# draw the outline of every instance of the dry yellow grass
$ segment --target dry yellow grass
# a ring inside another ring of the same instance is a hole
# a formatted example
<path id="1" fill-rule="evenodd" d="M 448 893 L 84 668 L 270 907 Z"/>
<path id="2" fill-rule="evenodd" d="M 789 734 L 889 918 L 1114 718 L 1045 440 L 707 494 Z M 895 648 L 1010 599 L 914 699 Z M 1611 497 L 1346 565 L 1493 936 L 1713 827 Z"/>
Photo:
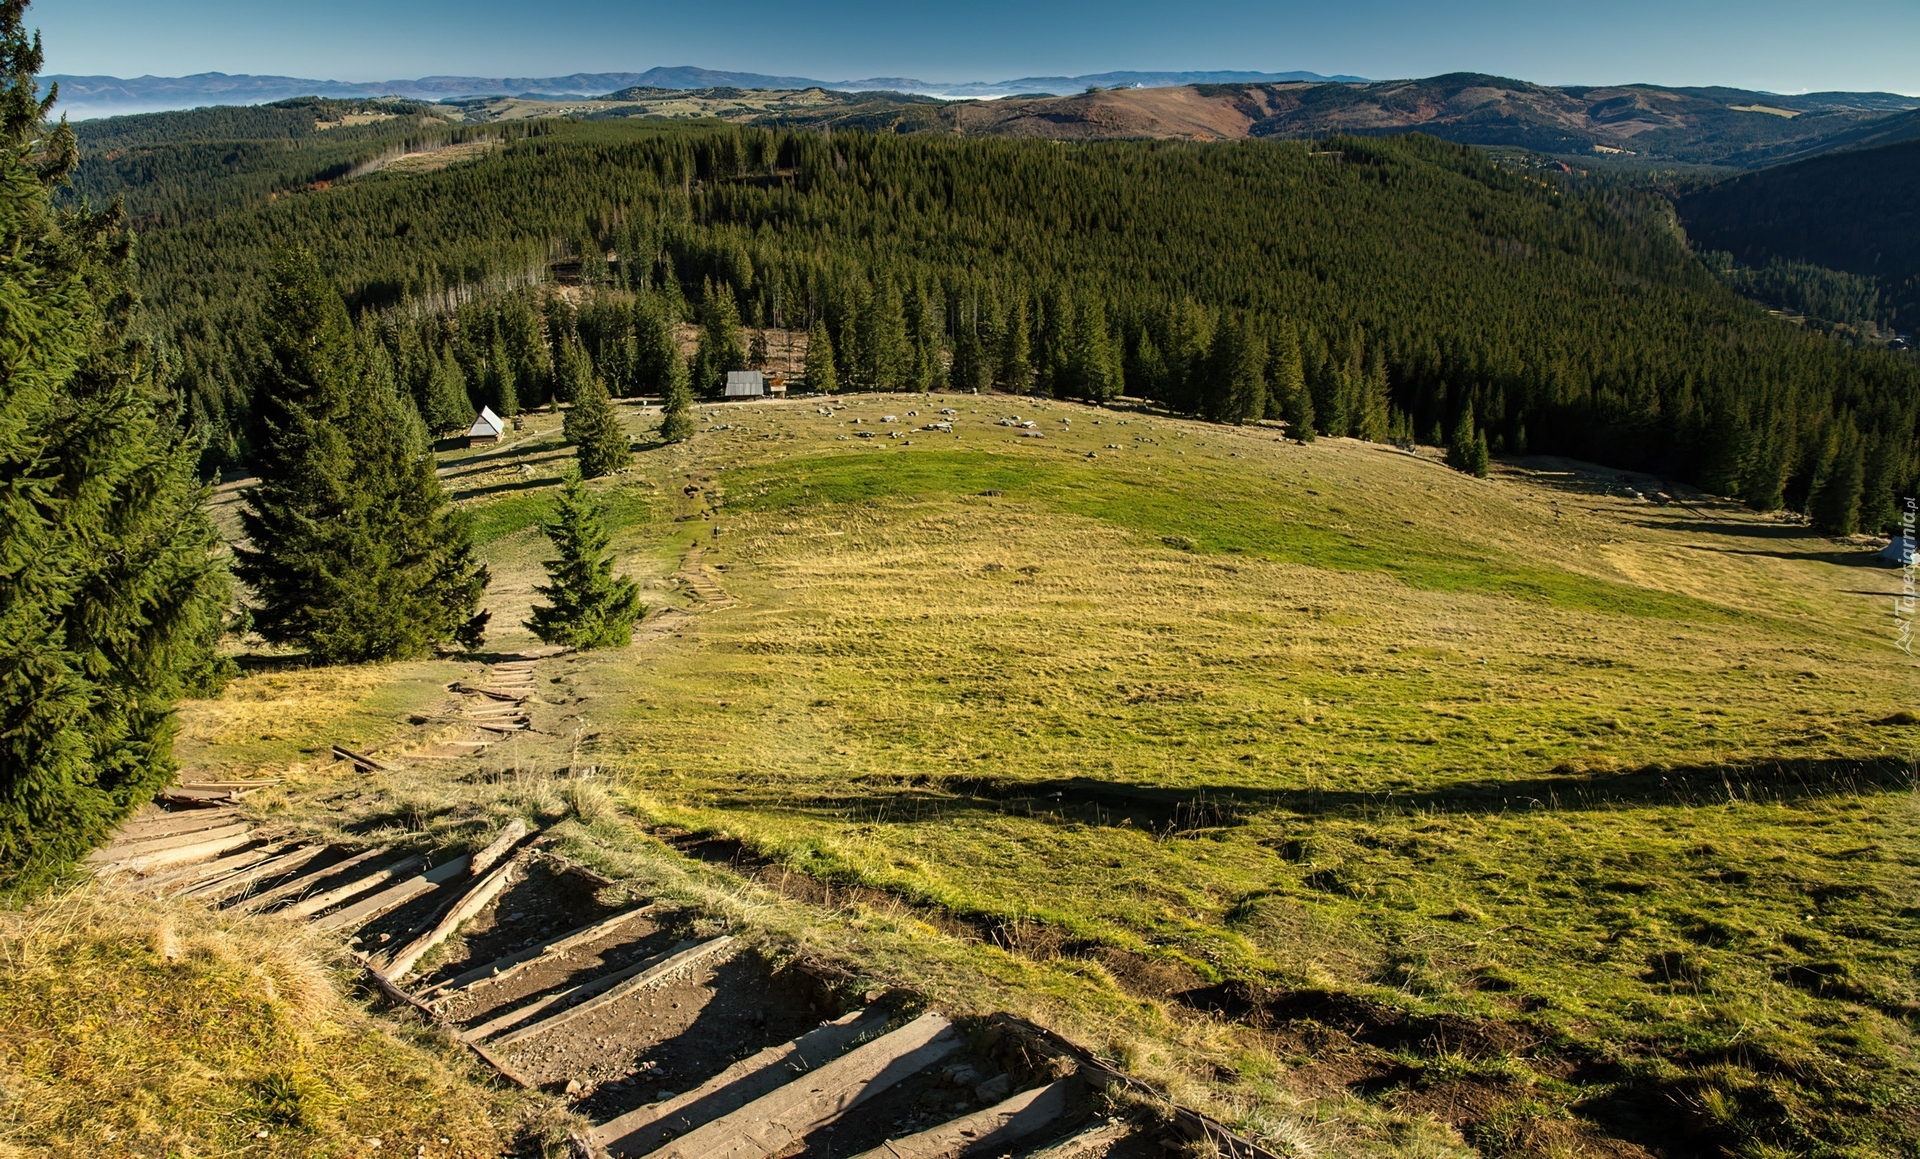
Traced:
<path id="1" fill-rule="evenodd" d="M 272 919 L 219 917 L 197 906 L 152 904 L 87 888 L 0 915 L 0 1154 L 57 1156 L 292 1157 L 391 1154 L 441 1157 L 502 1155 L 519 1137 L 541 1138 L 559 1127 L 537 1101 L 491 1088 L 463 1052 L 444 1039 L 377 1020 L 344 995 L 339 952 L 298 925 Z"/>

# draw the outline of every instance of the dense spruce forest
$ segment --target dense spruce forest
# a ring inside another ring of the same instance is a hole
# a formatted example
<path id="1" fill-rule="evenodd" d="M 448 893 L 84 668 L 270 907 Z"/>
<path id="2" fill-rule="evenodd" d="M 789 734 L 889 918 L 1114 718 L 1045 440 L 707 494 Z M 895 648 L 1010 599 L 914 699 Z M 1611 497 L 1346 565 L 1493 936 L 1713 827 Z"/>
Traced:
<path id="1" fill-rule="evenodd" d="M 998 390 L 1103 400 L 1123 392 L 1224 422 L 1285 418 L 1297 433 L 1456 442 L 1484 436 L 1493 454 L 1553 452 L 1676 476 L 1763 508 L 1800 507 L 1836 533 L 1883 527 L 1920 472 L 1920 368 L 1894 353 L 1851 347 L 1774 319 L 1724 286 L 1689 250 L 1665 200 L 1625 190 L 1574 192 L 1545 177 L 1501 171 L 1476 150 L 1419 136 L 1201 145 L 1135 141 L 1074 144 L 673 125 L 537 122 L 526 139 L 439 172 L 379 174 L 212 212 L 183 193 L 165 226 L 142 234 L 144 285 L 176 389 L 207 445 L 206 468 L 233 466 L 248 458 L 261 347 L 255 303 L 271 256 L 292 243 L 312 248 L 369 333 L 379 336 L 428 424 L 446 429 L 481 401 L 511 413 L 601 379 L 615 394 L 662 393 L 677 368 L 671 325 L 698 320 L 705 335 L 691 370 L 696 391 L 745 358 L 738 325 L 814 326 L 831 344 L 837 381 L 852 387 Z M 550 294 L 553 271 L 579 269 L 582 294 Z M 214 177 L 179 176 L 183 192 Z"/>
<path id="2" fill-rule="evenodd" d="M 100 206 L 115 196 L 123 198 L 133 225 L 144 229 L 202 220 L 267 200 L 280 193 L 344 178 L 387 156 L 432 146 L 526 134 L 527 126 L 478 127 L 454 124 L 435 106 L 409 101 L 354 101 L 300 98 L 259 106 L 227 107 L 110 118 L 74 126 L 81 156 L 60 199 L 69 204 L 84 200 Z"/>
<path id="3" fill-rule="evenodd" d="M 1902 331 L 1920 330 L 1920 140 L 1835 153 L 1729 180 L 1682 194 L 1676 201 L 1689 232 L 1698 243 L 1756 267 L 1785 262 L 1812 263 L 1874 281 L 1877 295 L 1876 313 Z"/>

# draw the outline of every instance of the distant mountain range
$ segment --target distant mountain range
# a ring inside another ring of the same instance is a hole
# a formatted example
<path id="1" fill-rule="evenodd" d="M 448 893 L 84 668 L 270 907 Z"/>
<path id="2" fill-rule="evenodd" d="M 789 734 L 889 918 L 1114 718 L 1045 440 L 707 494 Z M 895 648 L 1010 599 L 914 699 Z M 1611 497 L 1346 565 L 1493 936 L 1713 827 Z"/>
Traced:
<path id="1" fill-rule="evenodd" d="M 1301 71 L 1271 73 L 1234 71 L 1149 72 L 1124 71 L 1076 76 L 1026 77 L 997 82 L 937 83 L 899 76 L 837 81 L 672 66 L 639 72 L 579 73 L 556 77 L 439 76 L 363 83 L 264 75 L 205 73 L 183 77 L 44 75 L 40 83 L 58 82 L 61 92 L 60 110 L 75 119 L 220 105 L 255 104 L 308 95 L 339 98 L 395 96 L 427 100 L 502 95 L 585 97 L 631 88 L 696 90 L 713 88 L 884 91 L 953 98 L 990 98 L 1021 94 L 1072 94 L 1093 87 L 1164 87 L 1196 84 L 1361 81 L 1360 77 L 1323 75 Z"/>

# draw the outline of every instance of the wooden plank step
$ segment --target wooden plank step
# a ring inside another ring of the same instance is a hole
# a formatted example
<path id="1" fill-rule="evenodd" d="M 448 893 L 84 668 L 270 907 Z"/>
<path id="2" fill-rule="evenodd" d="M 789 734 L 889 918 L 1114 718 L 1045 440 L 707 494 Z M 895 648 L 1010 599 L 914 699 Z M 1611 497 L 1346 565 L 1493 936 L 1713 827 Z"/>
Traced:
<path id="1" fill-rule="evenodd" d="M 523 724 L 513 725 L 504 725 L 476 722 L 475 727 L 485 731 L 508 734 L 527 730 L 527 726 Z"/>
<path id="2" fill-rule="evenodd" d="M 477 1042 L 511 1030 L 531 1020 L 545 1017 L 579 1001 L 587 1000 L 697 944 L 687 939 L 678 943 L 665 952 L 648 957 L 621 969 L 604 974 L 545 998 L 507 1012 L 478 1025 L 462 1031 L 459 1036 L 463 1041 Z"/>
<path id="3" fill-rule="evenodd" d="M 268 855 L 267 850 L 259 846 L 252 846 L 231 854 L 192 864 L 180 869 L 143 878 L 131 886 L 135 891 L 157 895 L 189 889 L 217 876 L 234 870 Z"/>
<path id="4" fill-rule="evenodd" d="M 160 790 L 156 795 L 157 799 L 183 806 L 204 806 L 224 804 L 239 800 L 253 790 L 230 789 L 203 790 L 180 787 L 170 787 Z"/>
<path id="5" fill-rule="evenodd" d="M 281 912 L 284 916 L 308 917 L 403 878 L 410 877 L 425 864 L 425 857 L 417 854 L 406 857 L 348 881 L 331 889 L 312 895 L 284 908 Z"/>
<path id="6" fill-rule="evenodd" d="M 467 871 L 470 877 L 478 877 L 483 874 L 527 836 L 529 828 L 526 822 L 519 818 L 514 818 L 504 827 L 490 844 L 472 857 Z"/>
<path id="7" fill-rule="evenodd" d="M 229 836 L 206 839 L 194 844 L 183 845 L 116 860 L 96 867 L 96 872 L 129 871 L 145 876 L 163 868 L 208 859 L 243 847 L 254 842 L 253 830 L 249 827 Z"/>
<path id="8" fill-rule="evenodd" d="M 271 859 L 287 847 L 283 845 L 257 845 L 189 867 L 188 870 L 165 875 L 169 880 L 162 882 L 149 878 L 139 883 L 138 890 L 160 896 L 182 896 L 209 884 L 219 882 L 231 875 Z"/>
<path id="9" fill-rule="evenodd" d="M 1088 1126 L 1070 1137 L 1024 1156 L 1023 1159 L 1078 1159 L 1095 1150 L 1132 1137 L 1137 1132 L 1133 1125 L 1124 1122 L 1108 1121 Z"/>
<path id="10" fill-rule="evenodd" d="M 313 886 L 390 852 L 390 846 L 383 845 L 313 870 L 264 892 L 246 899 L 229 908 L 239 912 L 255 912 L 289 897 L 298 896 Z"/>
<path id="11" fill-rule="evenodd" d="M 316 928 L 328 931 L 350 930 L 366 924 L 434 889 L 465 872 L 471 858 L 463 854 L 418 876 L 402 882 L 352 906 L 317 918 L 313 923 Z"/>
<path id="12" fill-rule="evenodd" d="M 243 820 L 230 822 L 207 829 L 174 834 L 164 834 L 96 850 L 87 856 L 86 861 L 92 863 L 124 860 L 177 847 L 202 843 L 249 831 L 251 827 L 249 822 Z"/>
<path id="13" fill-rule="evenodd" d="M 528 698 L 524 691 L 511 691 L 480 686 L 457 683 L 450 687 L 455 693 L 476 694 L 498 700 L 505 700 L 519 702 Z"/>
<path id="14" fill-rule="evenodd" d="M 406 975 L 420 958 L 451 935 L 459 926 L 479 913 L 505 887 L 520 861 L 514 858 L 474 884 L 467 892 L 434 927 L 413 940 L 376 968 L 389 980 L 397 982 Z"/>
<path id="15" fill-rule="evenodd" d="M 243 789 L 248 790 L 277 785 L 283 782 L 281 778 L 272 777 L 268 778 L 254 778 L 235 780 L 201 780 L 180 782 L 180 787 L 196 789 Z"/>
<path id="16" fill-rule="evenodd" d="M 860 1153 L 853 1159 L 957 1159 L 968 1154 L 991 1150 L 998 1155 L 1007 1147 L 1033 1137 L 1059 1123 L 1067 1109 L 1071 1080 L 1064 1080 L 1017 1094 L 999 1103 L 907 1137 L 887 1140 L 879 1147 Z"/>
<path id="17" fill-rule="evenodd" d="M 549 940 L 503 956 L 457 975 L 422 992 L 422 997 L 451 992 L 506 980 L 525 968 L 564 954 L 578 946 L 597 940 L 633 919 L 658 909 L 657 903 L 625 911 L 575 929 Z"/>
<path id="18" fill-rule="evenodd" d="M 337 760 L 349 761 L 363 771 L 394 771 L 394 767 L 378 759 L 336 743 L 331 746 L 331 751 Z"/>
<path id="19" fill-rule="evenodd" d="M 255 883 L 296 869 L 329 848 L 323 843 L 314 843 L 275 856 L 214 882 L 203 883 L 183 892 L 180 896 L 214 898 L 245 888 Z"/>
<path id="20" fill-rule="evenodd" d="M 159 835 L 217 826 L 240 816 L 238 807 L 161 811 L 128 821 L 115 830 L 113 840 L 118 843 L 140 840 L 148 836 Z"/>
<path id="21" fill-rule="evenodd" d="M 736 1063 L 693 1090 L 635 1110 L 596 1126 L 590 1134 L 595 1147 L 611 1155 L 644 1155 L 658 1148 L 668 1136 L 679 1136 L 774 1091 L 802 1073 L 816 1069 L 843 1053 L 850 1044 L 884 1028 L 888 1015 L 882 1010 L 868 1007 L 822 1025 L 785 1044 L 774 1045 Z"/>
<path id="22" fill-rule="evenodd" d="M 780 1152 L 820 1127 L 826 1126 L 863 1102 L 886 1091 L 910 1075 L 946 1057 L 960 1046 L 959 1038 L 945 1018 L 930 1011 L 906 1025 L 856 1049 L 742 1107 L 696 1129 L 653 1153 L 661 1159 L 758 1159 Z"/>
<path id="23" fill-rule="evenodd" d="M 682 971 L 727 953 L 734 947 L 735 941 L 730 935 L 722 935 L 681 951 L 595 996 L 500 1037 L 491 1044 L 496 1049 L 502 1049 L 524 1039 L 551 1032 L 576 1019 L 615 1003 L 635 992 L 662 983 Z"/>

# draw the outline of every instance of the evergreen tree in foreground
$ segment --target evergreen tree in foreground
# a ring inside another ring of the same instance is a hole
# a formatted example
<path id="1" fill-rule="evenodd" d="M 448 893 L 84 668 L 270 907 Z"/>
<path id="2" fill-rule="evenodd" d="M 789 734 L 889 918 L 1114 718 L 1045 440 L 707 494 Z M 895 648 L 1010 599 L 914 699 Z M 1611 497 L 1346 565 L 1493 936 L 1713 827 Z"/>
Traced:
<path id="1" fill-rule="evenodd" d="M 631 642 L 633 625 L 647 610 L 639 603 L 639 588 L 633 580 L 614 575 L 604 508 L 587 489 L 579 473 L 573 472 L 566 478 L 552 522 L 542 527 L 559 552 L 560 558 L 543 562 L 551 583 L 534 589 L 547 603 L 533 607 L 532 618 L 524 624 L 544 642 L 584 649 L 624 646 Z"/>
<path id="2" fill-rule="evenodd" d="M 395 391 L 360 360 L 344 304 L 309 252 L 295 249 L 275 261 L 265 313 L 271 360 L 256 391 L 268 440 L 255 459 L 261 482 L 247 492 L 241 518 L 251 546 L 236 549 L 237 571 L 256 596 L 255 627 L 270 642 L 300 646 L 325 663 L 361 662 L 417 656 L 450 639 L 472 648 L 481 638 L 488 613 L 476 611 L 489 576 L 473 554 L 467 517 L 451 506 L 437 479 L 431 454 L 410 435 Z"/>
<path id="3" fill-rule="evenodd" d="M 157 415 L 148 354 L 128 336 L 138 303 L 131 290 L 131 246 L 118 205 L 102 212 L 54 210 L 49 195 L 75 162 L 73 136 L 64 124 L 48 131 L 44 119 L 56 96 L 35 97 L 42 52 L 23 30 L 24 0 L 0 2 L 0 264 L 0 507 L 0 894 L 43 888 L 172 777 L 172 705 L 179 696 L 212 692 L 226 668 L 214 652 L 230 588 L 216 557 L 217 540 L 192 474 L 197 449 Z"/>
<path id="4" fill-rule="evenodd" d="M 610 474 L 627 466 L 632 458 L 629 442 L 620 425 L 604 382 L 597 375 L 588 379 L 563 420 L 563 432 L 566 439 L 577 447 L 579 470 L 585 478 L 594 478 Z"/>

